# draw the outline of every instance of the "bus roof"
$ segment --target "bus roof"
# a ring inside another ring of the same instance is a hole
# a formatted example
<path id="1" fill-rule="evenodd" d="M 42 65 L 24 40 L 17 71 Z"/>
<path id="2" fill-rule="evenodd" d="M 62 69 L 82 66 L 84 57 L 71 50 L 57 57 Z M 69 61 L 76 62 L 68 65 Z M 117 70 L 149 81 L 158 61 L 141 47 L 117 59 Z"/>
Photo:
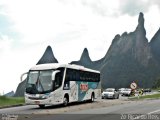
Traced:
<path id="1" fill-rule="evenodd" d="M 91 72 L 100 73 L 99 71 L 87 68 L 83 66 L 72 64 L 67 64 L 53 63 L 49 63 L 47 64 L 41 64 L 33 66 L 30 70 L 41 70 L 56 69 L 62 67 L 68 68 L 75 69 L 83 71 L 87 71 Z"/>

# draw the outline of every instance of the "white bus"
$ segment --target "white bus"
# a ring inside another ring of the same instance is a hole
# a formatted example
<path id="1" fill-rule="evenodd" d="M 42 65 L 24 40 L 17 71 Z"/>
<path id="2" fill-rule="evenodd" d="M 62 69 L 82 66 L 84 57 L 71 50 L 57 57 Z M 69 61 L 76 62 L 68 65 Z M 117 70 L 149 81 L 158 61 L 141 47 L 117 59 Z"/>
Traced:
<path id="1" fill-rule="evenodd" d="M 95 98 L 101 97 L 101 91 L 100 72 L 95 70 L 89 69 L 82 66 L 69 64 L 64 64 L 52 63 L 50 64 L 43 64 L 37 65 L 31 68 L 27 74 L 27 81 L 25 91 L 25 103 L 28 104 L 34 104 L 39 105 L 40 109 L 41 108 L 45 107 L 45 105 L 49 105 L 62 104 L 66 107 L 68 103 L 73 102 L 85 101 L 86 100 L 94 101 Z M 22 80 L 22 75 L 21 78 Z"/>

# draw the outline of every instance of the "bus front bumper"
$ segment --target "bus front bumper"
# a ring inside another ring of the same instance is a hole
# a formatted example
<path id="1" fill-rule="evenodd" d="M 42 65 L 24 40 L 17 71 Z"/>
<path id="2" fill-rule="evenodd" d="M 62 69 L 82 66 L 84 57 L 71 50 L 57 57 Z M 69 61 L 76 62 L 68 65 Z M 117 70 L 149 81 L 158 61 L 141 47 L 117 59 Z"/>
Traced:
<path id="1" fill-rule="evenodd" d="M 61 101 L 56 101 L 52 98 L 54 97 L 40 98 L 34 98 L 27 95 L 25 95 L 25 103 L 31 105 L 52 105 L 61 104 Z"/>

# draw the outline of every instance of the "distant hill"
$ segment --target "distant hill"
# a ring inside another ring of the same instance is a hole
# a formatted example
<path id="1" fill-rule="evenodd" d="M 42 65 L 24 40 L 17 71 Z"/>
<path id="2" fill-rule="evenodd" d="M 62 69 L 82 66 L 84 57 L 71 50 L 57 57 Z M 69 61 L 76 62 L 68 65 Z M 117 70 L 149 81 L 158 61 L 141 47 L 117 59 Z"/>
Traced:
<path id="1" fill-rule="evenodd" d="M 14 91 L 10 91 L 12 92 L 9 92 L 3 95 L 9 97 L 13 97 L 14 95 Z"/>

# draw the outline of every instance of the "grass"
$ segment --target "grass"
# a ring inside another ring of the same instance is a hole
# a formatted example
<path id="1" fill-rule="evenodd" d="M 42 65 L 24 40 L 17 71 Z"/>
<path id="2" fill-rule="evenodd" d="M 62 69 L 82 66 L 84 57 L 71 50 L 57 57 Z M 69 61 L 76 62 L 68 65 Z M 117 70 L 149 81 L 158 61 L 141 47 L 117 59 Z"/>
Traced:
<path id="1" fill-rule="evenodd" d="M 24 97 L 12 97 L 0 96 L 0 107 L 7 106 L 20 104 L 24 104 L 25 100 L 24 102 Z"/>
<path id="2" fill-rule="evenodd" d="M 156 99 L 160 98 L 160 93 L 155 94 L 149 95 L 139 96 L 139 99 L 137 96 L 135 97 L 130 98 L 128 99 L 135 100 L 141 99 L 139 100 L 144 99 Z"/>

